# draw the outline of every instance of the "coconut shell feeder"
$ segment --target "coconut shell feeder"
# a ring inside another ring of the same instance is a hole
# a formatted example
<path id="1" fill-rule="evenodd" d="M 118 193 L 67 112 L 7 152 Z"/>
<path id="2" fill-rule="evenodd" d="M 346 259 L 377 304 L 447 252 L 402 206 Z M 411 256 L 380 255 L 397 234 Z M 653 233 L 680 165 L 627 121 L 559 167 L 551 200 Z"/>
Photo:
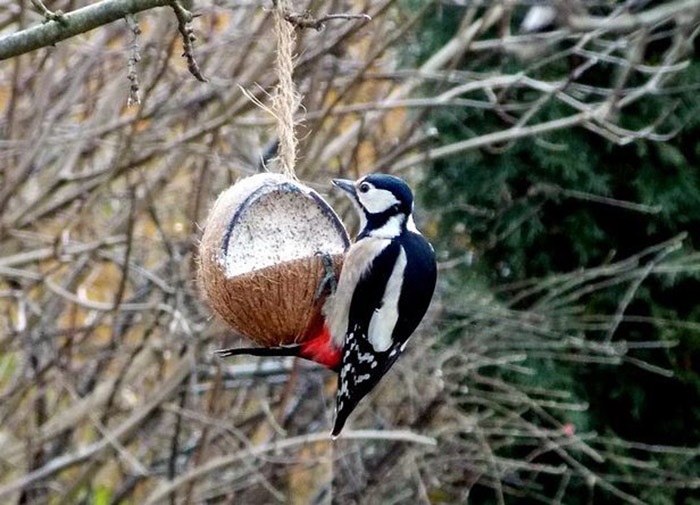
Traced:
<path id="1" fill-rule="evenodd" d="M 205 226 L 200 249 L 199 283 L 205 298 L 213 310 L 236 331 L 263 346 L 287 345 L 303 341 L 322 321 L 321 309 L 326 295 L 315 298 L 316 291 L 326 274 L 323 258 L 316 253 L 323 252 L 331 256 L 336 275 L 340 272 L 344 252 L 350 244 L 347 232 L 338 216 L 319 194 L 295 180 L 282 174 L 262 173 L 243 179 L 222 193 L 214 204 Z"/>

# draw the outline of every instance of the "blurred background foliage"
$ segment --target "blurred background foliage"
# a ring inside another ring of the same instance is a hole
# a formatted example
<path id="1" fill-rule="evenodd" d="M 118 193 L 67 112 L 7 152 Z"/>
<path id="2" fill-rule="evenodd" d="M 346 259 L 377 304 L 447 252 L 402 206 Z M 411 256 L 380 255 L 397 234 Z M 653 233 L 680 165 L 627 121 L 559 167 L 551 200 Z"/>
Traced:
<path id="1" fill-rule="evenodd" d="M 686 232 L 683 248 L 672 254 L 679 263 L 696 256 L 700 227 L 700 102 L 697 85 L 700 80 L 700 63 L 694 60 L 673 80 L 674 96 L 649 97 L 624 113 L 623 122 L 628 129 L 639 130 L 670 109 L 664 120 L 666 129 L 680 128 L 672 138 L 660 142 L 641 138 L 620 146 L 584 129 L 565 129 L 472 152 L 464 156 L 435 161 L 418 190 L 440 251 L 447 257 L 468 256 L 445 273 L 443 280 L 456 286 L 449 295 L 457 305 L 474 286 L 494 293 L 497 299 L 508 302 L 510 291 L 502 288 L 533 278 L 540 278 L 613 262 Z M 535 387 L 567 389 L 591 408 L 570 418 L 578 427 L 647 443 L 700 447 L 700 284 L 700 271 L 692 269 L 678 273 L 672 271 L 646 280 L 625 309 L 638 320 L 619 324 L 615 335 L 630 342 L 660 339 L 674 345 L 641 353 L 646 360 L 674 374 L 652 374 L 633 365 L 566 364 L 545 358 L 529 364 L 537 371 L 526 383 Z M 454 142 L 512 126 L 513 121 L 487 110 L 456 109 L 432 109 L 425 119 L 436 128 L 441 141 Z M 464 6 L 442 5 L 425 18 L 409 56 L 421 62 L 452 36 L 462 18 Z M 535 61 L 504 52 L 497 58 L 465 58 L 454 70 L 481 73 L 515 73 L 529 70 Z M 629 287 L 622 285 L 595 295 L 576 311 L 588 316 L 613 312 Z M 673 492 L 659 488 L 644 493 L 643 498 L 651 503 L 700 503 L 696 489 Z M 562 80 L 579 61 L 572 57 L 527 74 Z M 584 74 L 578 82 L 593 86 L 610 84 L 616 66 L 603 64 Z M 537 113 L 546 121 L 569 114 L 567 105 L 553 101 Z M 669 41 L 648 45 L 644 58 L 658 62 Z M 565 503 L 588 503 L 588 496 L 580 490 L 569 497 Z M 605 331 L 590 329 L 585 332 L 593 339 L 605 338 Z M 526 90 L 512 100 L 531 100 Z M 527 309 L 531 300 L 524 299 L 514 306 Z M 673 463 L 679 467 L 688 463 L 683 455 Z M 700 473 L 700 462 L 694 461 L 691 472 Z M 608 498 L 597 497 L 595 503 L 608 503 Z M 695 38 L 693 51 L 697 54 L 700 43 Z M 490 503 L 491 496 L 485 495 L 482 503 Z M 642 204 L 628 208 L 623 202 Z"/>
<path id="2" fill-rule="evenodd" d="M 194 3 L 195 55 L 208 83 L 197 82 L 188 71 L 172 9 L 155 9 L 1 63 L 0 70 L 0 367 L 0 502 L 52 504 L 213 503 L 374 504 L 609 503 L 698 505 L 700 484 L 700 285 L 700 117 L 699 2 L 691 0 L 500 0 L 294 0 L 299 13 L 368 12 L 372 22 L 332 21 L 322 31 L 298 30 L 295 82 L 304 100 L 299 114 L 297 175 L 329 199 L 352 229 L 356 219 L 347 202 L 329 191 L 330 178 L 384 170 L 405 177 L 417 191 L 416 221 L 438 250 L 440 279 L 432 309 L 400 361 L 353 416 L 343 440 L 328 442 L 335 377 L 316 367 L 288 360 L 216 359 L 214 349 L 248 343 L 214 318 L 202 301 L 195 279 L 201 226 L 216 195 L 240 178 L 275 166 L 275 120 L 254 102 L 267 102 L 276 85 L 270 1 L 204 0 Z M 45 23 L 38 2 L 0 0 L 1 35 Z M 71 12 L 89 1 L 54 0 L 47 8 Z M 548 20 L 536 28 L 530 19 L 537 9 Z M 135 74 L 141 104 L 128 106 L 133 99 Z"/>

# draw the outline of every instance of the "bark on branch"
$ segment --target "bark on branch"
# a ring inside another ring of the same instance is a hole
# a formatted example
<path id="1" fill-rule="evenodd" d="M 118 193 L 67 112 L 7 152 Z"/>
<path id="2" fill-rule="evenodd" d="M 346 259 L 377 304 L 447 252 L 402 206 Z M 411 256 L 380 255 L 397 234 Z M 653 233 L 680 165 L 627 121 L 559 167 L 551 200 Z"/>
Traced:
<path id="1" fill-rule="evenodd" d="M 123 18 L 127 15 L 158 7 L 171 5 L 171 0 L 105 0 L 62 15 L 60 20 L 52 20 L 6 36 L 0 37 L 0 60 L 6 59 L 48 46 Z"/>

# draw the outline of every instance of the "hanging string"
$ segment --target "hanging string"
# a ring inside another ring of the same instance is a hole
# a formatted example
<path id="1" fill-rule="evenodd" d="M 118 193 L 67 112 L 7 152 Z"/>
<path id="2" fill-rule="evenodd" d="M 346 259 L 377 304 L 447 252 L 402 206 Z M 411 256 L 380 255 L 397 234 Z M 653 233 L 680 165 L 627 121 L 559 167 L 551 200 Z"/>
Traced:
<path id="1" fill-rule="evenodd" d="M 278 85 L 272 101 L 272 108 L 277 121 L 277 131 L 279 139 L 279 161 L 282 173 L 296 180 L 295 169 L 297 142 L 295 131 L 295 122 L 294 115 L 300 104 L 300 97 L 293 82 L 295 35 L 295 27 L 285 20 L 285 12 L 292 12 L 291 5 L 291 0 L 273 0 L 274 8 L 273 12 L 277 47 L 276 62 L 276 70 L 278 77 Z"/>

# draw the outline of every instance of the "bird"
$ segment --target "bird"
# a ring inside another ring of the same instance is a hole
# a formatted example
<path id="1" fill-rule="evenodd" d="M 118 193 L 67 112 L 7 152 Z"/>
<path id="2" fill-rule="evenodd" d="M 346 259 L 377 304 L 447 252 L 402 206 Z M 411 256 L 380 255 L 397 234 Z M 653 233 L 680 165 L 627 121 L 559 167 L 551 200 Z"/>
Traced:
<path id="1" fill-rule="evenodd" d="M 224 349 L 216 352 L 223 357 L 245 354 L 260 356 L 297 356 L 319 363 L 338 374 L 334 425 L 330 436 L 335 439 L 339 436 L 349 416 L 358 404 L 377 384 L 404 351 L 410 338 L 427 312 L 434 293 L 437 279 L 437 266 L 433 247 L 417 229 L 413 218 L 414 196 L 408 184 L 396 176 L 376 173 L 365 176 L 356 181 L 335 178 L 332 183 L 349 197 L 360 218 L 359 233 L 345 255 L 340 277 L 336 280 L 328 256 L 323 254 L 325 267 L 331 273 L 318 289 L 330 287 L 331 291 L 323 306 L 323 323 L 304 342 L 290 346 Z"/>

